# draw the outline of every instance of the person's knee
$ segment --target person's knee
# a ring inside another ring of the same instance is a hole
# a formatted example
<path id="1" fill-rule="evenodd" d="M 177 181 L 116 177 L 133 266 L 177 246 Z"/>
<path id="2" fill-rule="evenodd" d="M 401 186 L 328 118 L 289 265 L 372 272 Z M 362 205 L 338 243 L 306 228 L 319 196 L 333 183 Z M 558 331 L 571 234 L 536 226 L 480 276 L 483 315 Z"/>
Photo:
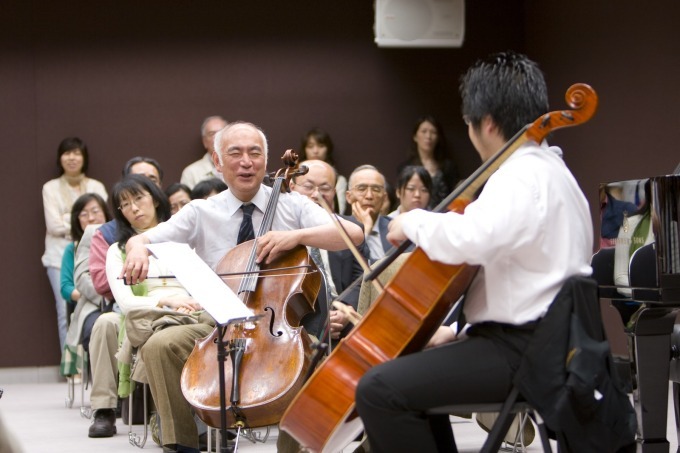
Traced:
<path id="1" fill-rule="evenodd" d="M 374 368 L 369 369 L 359 381 L 356 389 L 356 393 L 355 397 L 357 406 L 362 406 L 364 407 L 368 405 L 372 406 L 375 405 L 376 401 L 380 400 L 382 391 L 385 387 L 374 367 Z"/>
<path id="2" fill-rule="evenodd" d="M 90 336 L 92 342 L 94 339 L 109 338 L 115 338 L 117 342 L 119 330 L 119 325 L 118 321 L 115 317 L 107 316 L 103 315 L 98 317 L 93 326 Z"/>

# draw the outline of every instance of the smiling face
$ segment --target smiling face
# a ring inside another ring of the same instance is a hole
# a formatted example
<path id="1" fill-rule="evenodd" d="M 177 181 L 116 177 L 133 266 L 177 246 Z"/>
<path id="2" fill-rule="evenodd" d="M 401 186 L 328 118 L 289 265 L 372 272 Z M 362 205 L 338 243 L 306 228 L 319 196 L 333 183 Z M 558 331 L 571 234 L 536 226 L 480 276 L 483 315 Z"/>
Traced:
<path id="1" fill-rule="evenodd" d="M 145 230 L 157 225 L 158 221 L 156 215 L 156 204 L 150 193 L 146 191 L 142 191 L 134 195 L 128 192 L 121 195 L 118 208 L 126 219 L 135 230 Z"/>
<path id="2" fill-rule="evenodd" d="M 237 124 L 224 131 L 221 137 L 220 156 L 215 152 L 213 158 L 216 167 L 222 174 L 224 180 L 232 193 L 243 202 L 250 201 L 258 191 L 265 174 L 266 166 L 265 146 L 260 131 L 247 124 Z"/>
<path id="3" fill-rule="evenodd" d="M 81 150 L 77 148 L 66 151 L 60 157 L 60 162 L 66 176 L 76 176 L 81 175 L 84 163 L 84 158 L 83 154 Z"/>

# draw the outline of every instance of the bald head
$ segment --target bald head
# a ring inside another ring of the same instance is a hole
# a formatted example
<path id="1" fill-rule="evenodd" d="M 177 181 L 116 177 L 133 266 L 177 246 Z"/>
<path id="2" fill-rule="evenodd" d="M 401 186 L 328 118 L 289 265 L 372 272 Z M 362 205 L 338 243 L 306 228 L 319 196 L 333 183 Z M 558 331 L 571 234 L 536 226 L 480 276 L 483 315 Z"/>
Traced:
<path id="1" fill-rule="evenodd" d="M 304 175 L 298 176 L 291 183 L 291 189 L 299 193 L 308 197 L 318 204 L 320 203 L 318 197 L 321 196 L 330 208 L 334 210 L 334 203 L 336 176 L 335 171 L 332 166 L 325 162 L 320 160 L 306 160 L 299 165 L 308 167 L 308 172 Z"/>

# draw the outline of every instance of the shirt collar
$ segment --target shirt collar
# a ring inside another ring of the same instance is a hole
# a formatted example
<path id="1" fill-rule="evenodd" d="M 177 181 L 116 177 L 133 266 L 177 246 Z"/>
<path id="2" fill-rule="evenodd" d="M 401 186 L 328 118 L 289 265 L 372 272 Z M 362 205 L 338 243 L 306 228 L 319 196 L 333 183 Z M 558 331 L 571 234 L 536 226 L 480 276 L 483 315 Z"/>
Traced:
<path id="1" fill-rule="evenodd" d="M 261 184 L 259 189 L 255 196 L 250 200 L 260 212 L 264 213 L 266 209 L 268 199 L 271 192 L 271 188 Z M 244 202 L 235 197 L 233 193 L 229 190 L 223 192 L 227 205 L 227 212 L 230 217 L 238 210 Z"/>

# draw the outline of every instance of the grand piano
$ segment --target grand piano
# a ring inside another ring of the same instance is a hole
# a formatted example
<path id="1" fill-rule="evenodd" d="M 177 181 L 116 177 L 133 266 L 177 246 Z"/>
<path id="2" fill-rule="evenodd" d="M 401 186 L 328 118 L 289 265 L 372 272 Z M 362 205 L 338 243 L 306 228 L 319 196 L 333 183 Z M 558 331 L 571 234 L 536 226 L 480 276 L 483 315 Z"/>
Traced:
<path id="1" fill-rule="evenodd" d="M 627 325 L 626 331 L 629 339 L 629 356 L 632 361 L 631 373 L 634 401 L 638 419 L 638 450 L 646 453 L 669 452 L 669 443 L 666 437 L 668 402 L 668 380 L 674 381 L 673 387 L 676 427 L 680 439 L 678 404 L 680 400 L 680 325 L 676 326 L 676 319 L 680 310 L 680 237 L 678 227 L 680 219 L 680 174 L 600 184 L 601 218 L 600 250 L 593 257 L 594 276 L 600 286 L 600 299 L 609 299 Z"/>

